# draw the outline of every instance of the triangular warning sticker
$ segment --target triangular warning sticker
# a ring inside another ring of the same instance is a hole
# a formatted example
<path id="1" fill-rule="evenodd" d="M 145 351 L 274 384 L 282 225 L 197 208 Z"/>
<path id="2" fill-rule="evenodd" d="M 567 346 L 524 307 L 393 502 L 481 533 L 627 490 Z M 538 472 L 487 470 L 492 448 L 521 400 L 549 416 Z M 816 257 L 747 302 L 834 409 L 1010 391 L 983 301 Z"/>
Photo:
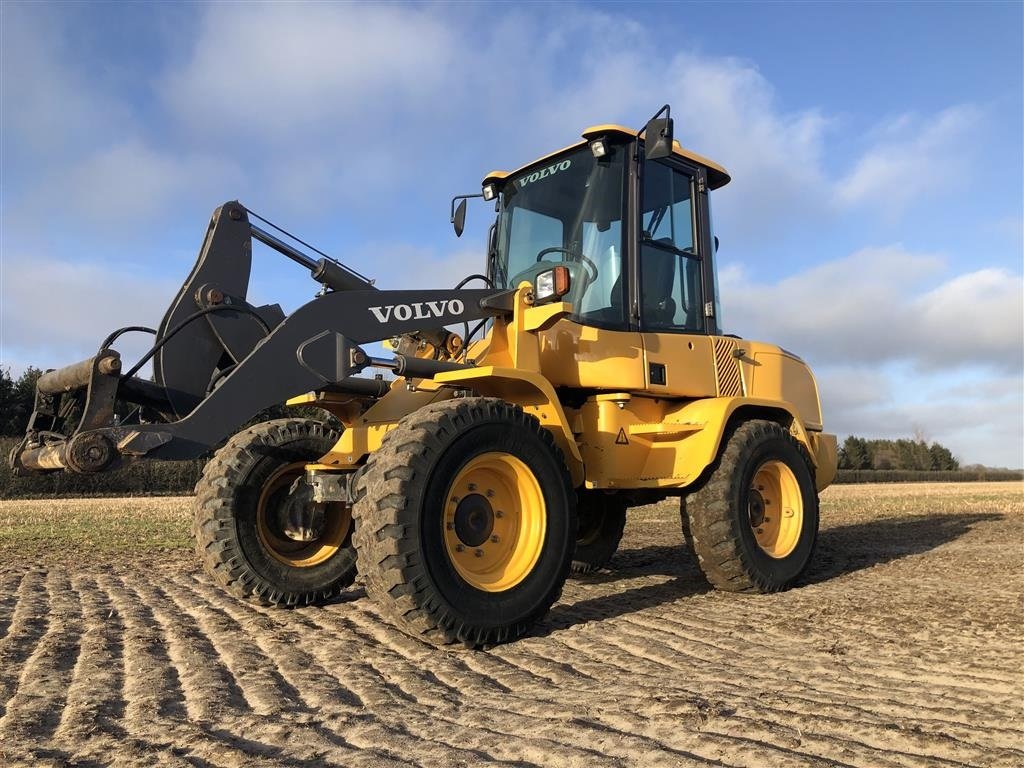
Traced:
<path id="1" fill-rule="evenodd" d="M 629 445 L 628 440 L 625 432 L 623 428 L 620 428 L 617 435 L 615 440 L 615 444 L 620 445 Z"/>

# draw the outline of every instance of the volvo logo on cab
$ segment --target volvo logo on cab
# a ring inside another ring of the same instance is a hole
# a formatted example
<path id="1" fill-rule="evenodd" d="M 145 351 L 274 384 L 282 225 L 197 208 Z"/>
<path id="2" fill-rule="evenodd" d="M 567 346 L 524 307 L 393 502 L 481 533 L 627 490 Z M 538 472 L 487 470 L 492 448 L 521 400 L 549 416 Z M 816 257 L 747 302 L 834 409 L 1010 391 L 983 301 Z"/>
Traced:
<path id="1" fill-rule="evenodd" d="M 517 181 L 520 189 L 534 182 L 548 177 L 571 167 L 571 160 L 567 159 L 534 172 L 522 178 Z"/>
<path id="2" fill-rule="evenodd" d="M 458 299 L 433 301 L 404 304 L 369 307 L 369 310 L 380 323 L 388 322 L 392 316 L 398 321 L 405 321 L 413 319 L 428 319 L 441 317 L 446 314 L 455 315 L 460 315 L 465 311 L 464 303 Z"/>

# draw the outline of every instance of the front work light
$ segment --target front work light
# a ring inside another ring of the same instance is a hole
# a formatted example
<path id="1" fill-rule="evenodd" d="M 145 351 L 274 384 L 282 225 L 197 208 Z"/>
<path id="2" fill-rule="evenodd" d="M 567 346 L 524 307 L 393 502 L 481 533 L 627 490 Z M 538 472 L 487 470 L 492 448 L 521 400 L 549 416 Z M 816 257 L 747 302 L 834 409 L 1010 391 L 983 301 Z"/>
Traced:
<path id="1" fill-rule="evenodd" d="M 596 139 L 590 142 L 590 148 L 595 158 L 600 158 L 605 157 L 608 153 L 608 147 L 605 139 Z"/>
<path id="2" fill-rule="evenodd" d="M 482 189 L 482 196 L 485 201 L 490 201 L 494 199 L 497 195 L 497 190 L 494 184 L 485 184 Z"/>
<path id="3" fill-rule="evenodd" d="M 535 303 L 543 303 L 561 298 L 569 292 L 570 286 L 570 276 L 569 269 L 565 266 L 557 266 L 550 270 L 541 273 L 536 277 L 535 284 L 534 299 Z"/>

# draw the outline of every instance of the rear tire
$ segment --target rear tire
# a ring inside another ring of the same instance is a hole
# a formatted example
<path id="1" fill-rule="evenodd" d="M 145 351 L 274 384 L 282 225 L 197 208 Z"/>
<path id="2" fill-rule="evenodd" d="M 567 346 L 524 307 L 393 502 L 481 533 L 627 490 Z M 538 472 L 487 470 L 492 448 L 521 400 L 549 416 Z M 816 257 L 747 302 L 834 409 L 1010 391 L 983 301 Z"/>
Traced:
<path id="1" fill-rule="evenodd" d="M 816 542 L 819 520 L 818 498 L 811 464 L 805 450 L 781 425 L 771 421 L 753 420 L 740 424 L 727 439 L 706 483 L 682 502 L 683 534 L 708 581 L 718 589 L 739 592 L 775 592 L 789 588 L 801 575 L 812 557 Z"/>
<path id="2" fill-rule="evenodd" d="M 367 592 L 387 618 L 406 632 L 437 644 L 459 641 L 473 648 L 520 638 L 556 602 L 568 573 L 576 534 L 576 499 L 564 460 L 549 431 L 520 408 L 498 399 L 477 397 L 449 400 L 425 406 L 403 418 L 371 455 L 358 482 L 354 539 Z"/>
<path id="3" fill-rule="evenodd" d="M 579 528 L 577 536 L 576 547 L 571 569 L 573 574 L 585 574 L 590 573 L 606 565 L 616 552 L 623 535 L 626 518 L 627 505 L 622 499 L 615 495 L 597 491 L 581 491 L 579 495 L 578 508 Z"/>
<path id="4" fill-rule="evenodd" d="M 307 419 L 279 419 L 256 425 L 234 436 L 208 463 L 196 488 L 194 532 L 197 551 L 211 577 L 231 594 L 267 605 L 291 606 L 321 603 L 331 599 L 353 582 L 356 572 L 355 551 L 351 544 L 351 509 L 342 503 L 331 503 L 324 506 L 321 524 L 305 533 L 309 541 L 293 539 L 285 530 L 285 506 L 290 502 L 306 505 L 301 485 L 292 493 L 293 482 L 304 474 L 304 465 L 317 460 L 334 446 L 340 434 L 318 421 Z"/>

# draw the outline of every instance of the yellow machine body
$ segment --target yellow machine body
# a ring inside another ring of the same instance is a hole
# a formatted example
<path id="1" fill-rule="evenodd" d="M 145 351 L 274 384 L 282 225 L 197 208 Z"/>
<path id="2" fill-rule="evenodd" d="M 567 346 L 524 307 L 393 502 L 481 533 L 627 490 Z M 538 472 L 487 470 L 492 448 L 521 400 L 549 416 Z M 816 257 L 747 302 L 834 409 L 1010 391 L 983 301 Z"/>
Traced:
<path id="1" fill-rule="evenodd" d="M 467 393 L 498 397 L 520 406 L 553 433 L 577 486 L 614 490 L 645 489 L 681 490 L 698 480 L 716 456 L 727 426 L 735 418 L 765 418 L 782 423 L 806 450 L 814 467 L 819 491 L 833 481 L 836 463 L 836 436 L 823 433 L 820 403 L 814 376 L 802 360 L 776 346 L 731 337 L 610 331 L 576 324 L 567 319 L 572 306 L 562 303 L 533 306 L 531 285 L 523 283 L 517 291 L 515 311 L 508 319 L 496 319 L 486 338 L 471 347 L 467 355 L 477 363 L 472 369 L 441 373 L 430 379 L 396 379 L 388 393 L 363 412 L 353 398 L 318 392 L 289 400 L 290 405 L 317 405 L 334 413 L 346 427 L 340 441 L 314 468 L 337 470 L 356 469 L 380 445 L 384 435 L 403 418 L 429 403 Z M 561 403 L 555 389 L 601 390 L 570 407 Z M 646 378 L 652 362 L 665 365 L 665 384 L 653 384 Z"/>

